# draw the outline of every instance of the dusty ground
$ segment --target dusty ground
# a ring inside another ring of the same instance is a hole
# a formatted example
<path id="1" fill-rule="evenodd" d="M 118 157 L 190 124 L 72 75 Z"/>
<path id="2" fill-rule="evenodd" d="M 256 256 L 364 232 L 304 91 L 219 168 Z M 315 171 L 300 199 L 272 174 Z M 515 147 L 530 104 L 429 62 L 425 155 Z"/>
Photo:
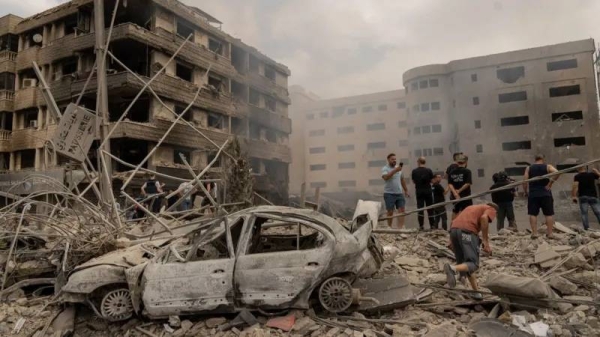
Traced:
<path id="1" fill-rule="evenodd" d="M 541 322 L 549 326 L 550 332 L 547 336 L 600 336 L 600 322 L 598 316 L 600 276 L 596 271 L 600 251 L 599 232 L 570 235 L 558 233 L 555 239 L 546 240 L 542 237 L 532 240 L 527 232 L 514 233 L 507 231 L 491 236 L 493 256 L 482 256 L 481 270 L 478 274 L 479 284 L 485 284 L 486 278 L 493 273 L 507 274 L 517 276 L 539 278 L 549 270 L 534 263 L 535 251 L 546 242 L 552 246 L 561 247 L 563 256 L 573 255 L 575 249 L 590 246 L 583 261 L 558 268 L 551 277 L 544 280 L 558 279 L 557 273 L 571 270 L 560 279 L 565 281 L 554 290 L 567 301 L 571 300 L 576 303 L 550 302 L 546 307 L 534 304 L 527 308 L 510 307 L 505 298 L 499 298 L 484 288 L 485 298 L 480 302 L 472 300 L 462 289 L 467 289 L 461 284 L 454 290 L 444 289 L 445 277 L 442 273 L 443 264 L 452 260 L 438 256 L 438 252 L 427 244 L 430 240 L 442 245 L 447 242 L 447 234 L 441 230 L 416 234 L 388 235 L 379 235 L 379 239 L 387 248 L 387 259 L 378 276 L 403 274 L 414 284 L 433 290 L 433 294 L 425 300 L 405 308 L 368 317 L 355 312 L 350 320 L 333 317 L 317 311 L 317 315 L 324 319 L 309 317 L 310 313 L 292 310 L 295 322 L 289 332 L 266 326 L 268 318 L 255 313 L 258 323 L 252 326 L 243 326 L 227 331 L 219 331 L 218 326 L 232 320 L 234 316 L 200 316 L 151 322 L 138 317 L 123 323 L 107 323 L 94 317 L 90 310 L 78 306 L 74 337 L 133 336 L 234 336 L 251 337 L 274 336 L 416 336 L 438 337 L 442 336 L 459 337 L 470 336 L 470 324 L 484 317 L 492 317 L 509 324 L 514 320 L 522 319 L 527 327 L 530 323 Z M 31 336 L 48 322 L 61 308 L 55 305 L 45 306 L 50 297 L 34 298 L 17 293 L 11 296 L 10 302 L 0 305 L 0 336 Z M 18 333 L 11 333 L 21 318 L 26 320 Z M 45 336 L 61 333 L 50 327 Z M 379 322 L 365 322 L 364 318 L 383 320 Z M 500 311 L 491 313 L 498 302 Z"/>

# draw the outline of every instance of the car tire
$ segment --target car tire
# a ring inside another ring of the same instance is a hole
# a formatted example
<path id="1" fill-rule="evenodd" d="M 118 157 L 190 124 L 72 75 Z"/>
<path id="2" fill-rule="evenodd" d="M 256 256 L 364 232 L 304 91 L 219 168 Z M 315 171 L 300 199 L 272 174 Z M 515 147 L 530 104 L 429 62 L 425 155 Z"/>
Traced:
<path id="1" fill-rule="evenodd" d="M 102 318 L 108 321 L 114 322 L 128 320 L 133 316 L 134 312 L 130 291 L 126 287 L 121 286 L 117 287 L 109 287 L 101 289 L 97 292 L 96 300 L 94 301 L 97 308 L 97 313 Z"/>
<path id="2" fill-rule="evenodd" d="M 350 282 L 343 278 L 339 277 L 331 277 L 322 283 L 319 289 L 318 296 L 321 306 L 326 310 L 333 313 L 338 313 L 343 312 L 351 306 L 353 301 L 353 290 Z"/>

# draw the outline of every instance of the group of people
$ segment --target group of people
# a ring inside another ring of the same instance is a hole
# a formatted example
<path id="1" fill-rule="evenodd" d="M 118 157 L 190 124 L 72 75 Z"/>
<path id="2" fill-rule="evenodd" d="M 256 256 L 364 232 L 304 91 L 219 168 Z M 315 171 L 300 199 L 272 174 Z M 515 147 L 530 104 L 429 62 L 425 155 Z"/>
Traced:
<path id="1" fill-rule="evenodd" d="M 459 200 L 453 203 L 452 216 L 448 246 L 454 251 L 457 265 L 443 265 L 449 287 L 456 287 L 456 274 L 460 275 L 460 279 L 468 279 L 473 290 L 477 291 L 478 287 L 474 273 L 479 267 L 480 245 L 486 253 L 491 254 L 492 250 L 489 240 L 489 226 L 497 217 L 497 230 L 504 228 L 504 220 L 508 218 L 508 227 L 516 231 L 516 226 L 513 203 L 516 192 L 514 181 L 503 171 L 494 174 L 491 189 L 492 203 L 473 205 L 472 199 L 463 199 L 471 195 L 472 175 L 468 167 L 468 157 L 462 153 L 456 153 L 452 164 L 446 170 L 443 177 L 426 167 L 426 158 L 420 157 L 417 161 L 418 167 L 412 171 L 411 178 L 415 186 L 415 193 L 418 209 L 445 202 L 445 195 L 450 193 L 450 200 Z M 537 238 L 537 218 L 541 210 L 545 217 L 546 235 L 551 239 L 554 222 L 554 202 L 551 189 L 560 175 L 555 167 L 546 163 L 543 155 L 536 155 L 534 163 L 526 168 L 522 185 L 527 201 L 528 214 L 533 238 Z M 399 213 L 404 213 L 408 190 L 402 176 L 403 163 L 397 163 L 395 153 L 387 156 L 387 165 L 382 168 L 382 177 L 385 181 L 384 200 L 388 217 L 388 225 L 392 228 L 394 209 Z M 572 201 L 579 204 L 584 229 L 589 230 L 588 211 L 590 207 L 600 223 L 600 203 L 596 189 L 596 183 L 600 176 L 600 171 L 594 168 L 589 172 L 582 165 L 574 177 L 572 192 Z M 427 209 L 430 228 L 437 229 L 441 220 L 442 229 L 447 230 L 447 219 L 445 205 Z M 419 230 L 424 229 L 424 210 L 419 210 L 418 215 Z M 398 224 L 401 229 L 404 225 L 404 217 L 400 215 Z M 449 183 L 445 189 L 440 183 L 444 178 Z M 473 297 L 477 299 L 483 298 L 480 293 L 473 293 Z M 554 173 L 552 177 L 542 177 Z"/>
<path id="2" fill-rule="evenodd" d="M 179 211 L 187 211 L 193 208 L 196 197 L 201 196 L 203 197 L 199 208 L 204 209 L 204 213 L 211 212 L 209 207 L 211 203 L 210 199 L 216 197 L 216 183 L 208 181 L 203 182 L 204 190 L 195 185 L 190 182 L 182 182 L 176 190 L 171 189 L 167 191 L 166 196 L 164 188 L 166 184 L 159 182 L 154 174 L 150 174 L 146 176 L 146 180 L 141 187 L 141 196 L 139 199 L 149 211 L 156 214 L 160 212 L 162 208 L 171 209 L 175 208 Z M 141 217 L 145 216 L 144 212 L 136 208 L 137 217 Z M 173 206 L 178 203 L 177 207 Z"/>

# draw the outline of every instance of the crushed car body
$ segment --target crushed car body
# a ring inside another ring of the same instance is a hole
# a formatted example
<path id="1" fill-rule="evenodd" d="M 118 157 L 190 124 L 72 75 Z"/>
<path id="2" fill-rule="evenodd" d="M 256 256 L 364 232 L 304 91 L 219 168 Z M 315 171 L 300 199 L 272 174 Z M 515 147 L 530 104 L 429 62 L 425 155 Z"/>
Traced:
<path id="1" fill-rule="evenodd" d="M 383 251 L 372 235 L 381 204 L 374 202 L 359 202 L 354 220 L 346 224 L 312 210 L 275 206 L 260 206 L 236 212 L 188 230 L 181 236 L 152 240 L 101 256 L 75 268 L 62 288 L 63 301 L 88 303 L 100 317 L 113 321 L 129 319 L 135 312 L 153 318 L 161 318 L 173 315 L 237 312 L 244 309 L 257 310 L 309 309 L 311 298 L 316 298 L 325 309 L 334 312 L 346 311 L 359 297 L 351 284 L 360 277 L 369 277 L 379 270 L 383 259 Z"/>

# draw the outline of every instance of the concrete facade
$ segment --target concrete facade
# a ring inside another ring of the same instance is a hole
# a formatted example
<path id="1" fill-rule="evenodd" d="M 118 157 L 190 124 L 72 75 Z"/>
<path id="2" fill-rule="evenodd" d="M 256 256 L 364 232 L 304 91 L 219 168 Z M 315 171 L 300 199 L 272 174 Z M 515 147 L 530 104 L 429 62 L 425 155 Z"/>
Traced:
<path id="1" fill-rule="evenodd" d="M 452 160 L 452 152 L 461 151 L 469 156 L 469 167 L 473 173 L 475 191 L 489 190 L 493 173 L 504 170 L 515 178 L 521 178 L 525 168 L 524 162 L 531 163 L 536 152 L 544 154 L 548 162 L 560 168 L 566 168 L 577 160 L 584 162 L 598 157 L 600 141 L 596 77 L 593 56 L 595 49 L 594 40 L 585 40 L 453 61 L 447 64 L 429 65 L 411 69 L 404 73 L 403 80 L 406 91 L 406 101 L 409 108 L 408 118 L 411 158 L 426 155 L 430 168 L 442 172 Z M 572 177 L 560 179 L 556 191 L 569 192 Z M 441 125 L 438 133 L 428 129 L 429 125 Z M 439 106 L 433 109 L 432 102 L 439 102 Z"/>
<path id="2" fill-rule="evenodd" d="M 383 192 L 383 181 L 381 177 L 381 168 L 385 165 L 387 154 L 394 152 L 399 160 L 407 164 L 404 173 L 408 172 L 408 139 L 406 124 L 406 107 L 403 90 L 384 92 L 333 99 L 308 101 L 299 109 L 292 105 L 294 125 L 294 132 L 303 137 L 296 137 L 304 143 L 299 143 L 292 163 L 291 192 L 297 194 L 303 181 L 307 186 L 307 193 L 313 193 L 318 186 L 325 195 L 338 195 L 365 193 L 380 196 Z"/>
<path id="3" fill-rule="evenodd" d="M 181 113 L 192 100 L 199 86 L 205 86 L 184 119 L 191 123 L 218 144 L 236 135 L 251 161 L 258 190 L 277 200 L 287 200 L 288 166 L 291 161 L 289 142 L 291 122 L 288 116 L 289 96 L 287 86 L 290 69 L 222 31 L 218 20 L 198 9 L 173 0 L 129 0 L 126 7 L 121 3 L 112 34 L 110 51 L 146 82 L 166 63 L 189 35 L 191 39 L 151 86 L 168 108 L 164 107 L 157 98 L 147 92 L 142 95 L 111 138 L 111 152 L 127 162 L 137 165 L 169 127 L 175 113 Z M 7 90 L 0 90 L 0 163 L 5 173 L 26 169 L 43 171 L 66 162 L 45 148 L 45 141 L 52 137 L 56 124 L 48 112 L 32 67 L 33 60 L 39 65 L 61 110 L 77 99 L 94 65 L 94 43 L 93 0 L 74 0 L 25 19 L 10 15 L 0 18 L 0 40 L 6 37 L 17 38 L 11 49 L 0 51 L 0 69 L 12 70 L 13 85 Z M 175 175 L 189 177 L 189 173 L 179 161 L 179 153 L 184 153 L 197 170 L 203 168 L 218 149 L 199 133 L 181 123 L 148 162 L 148 168 Z M 144 84 L 114 61 L 108 60 L 108 77 L 110 122 L 116 121 Z M 83 95 L 80 103 L 93 111 L 96 106 L 96 82 L 94 77 Z M 116 1 L 105 0 L 107 27 Z M 129 168 L 113 163 L 113 170 L 118 175 Z M 203 82 L 204 75 L 210 66 L 209 78 Z"/>

